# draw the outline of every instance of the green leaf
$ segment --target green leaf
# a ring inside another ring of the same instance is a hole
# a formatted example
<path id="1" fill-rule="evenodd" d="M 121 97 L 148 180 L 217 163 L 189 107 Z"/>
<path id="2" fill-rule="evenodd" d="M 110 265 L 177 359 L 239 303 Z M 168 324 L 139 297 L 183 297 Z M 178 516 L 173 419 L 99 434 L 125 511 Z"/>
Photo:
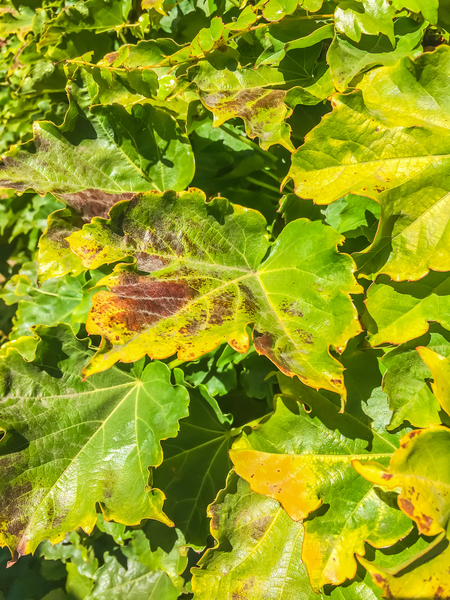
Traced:
<path id="1" fill-rule="evenodd" d="M 127 568 L 123 567 L 115 556 L 105 555 L 105 562 L 94 575 L 94 586 L 91 594 L 87 596 L 85 600 L 121 600 L 125 597 L 131 600 L 147 600 L 152 597 L 164 600 L 176 600 L 179 596 L 183 586 L 183 581 L 179 574 L 185 568 L 187 560 L 181 556 L 184 540 L 178 532 L 169 535 L 167 541 L 171 552 L 167 552 L 160 547 L 153 551 L 151 547 L 151 543 L 142 530 L 138 530 L 131 533 L 131 541 L 125 546 L 121 546 L 121 553 L 127 557 Z"/>
<path id="2" fill-rule="evenodd" d="M 376 548 L 390 546 L 409 532 L 412 523 L 394 506 L 395 495 L 383 493 L 355 473 L 351 463 L 357 458 L 366 461 L 376 456 L 385 465 L 399 446 L 399 437 L 385 432 L 386 412 L 386 397 L 375 388 L 365 413 L 361 408 L 356 394 L 351 395 L 345 414 L 339 414 L 337 405 L 324 396 L 306 388 L 300 382 L 282 377 L 280 381 L 281 390 L 293 398 L 278 399 L 275 413 L 269 420 L 235 443 L 230 454 L 237 473 L 249 482 L 254 491 L 277 499 L 294 520 L 306 519 L 302 558 L 307 568 L 312 587 L 317 591 L 326 583 L 337 585 L 355 576 L 357 565 L 353 553 L 364 555 L 366 541 Z M 317 510 L 326 502 L 326 510 Z"/>
<path id="3" fill-rule="evenodd" d="M 423 336 L 386 353 L 382 360 L 387 369 L 383 378 L 383 388 L 389 398 L 389 406 L 394 412 L 388 428 L 393 429 L 398 427 L 405 421 L 416 427 L 426 427 L 432 424 L 439 425 L 442 420 L 439 401 L 429 388 L 428 380 L 432 377 L 432 373 L 417 351 L 418 347 L 426 345 L 428 349 L 446 357 L 450 357 L 450 343 L 447 339 L 449 335 L 442 330 L 434 331 L 434 329 Z"/>
<path id="4" fill-rule="evenodd" d="M 429 21 L 433 24 L 437 24 L 438 16 L 439 0 L 392 0 L 393 7 L 397 10 L 402 10 L 400 9 L 405 8 L 416 13 L 421 12 L 424 18 Z"/>
<path id="5" fill-rule="evenodd" d="M 251 491 L 248 483 L 239 478 L 232 472 L 229 477 L 226 489 L 221 492 L 215 502 L 209 508 L 208 512 L 211 519 L 211 533 L 219 543 L 212 549 L 207 550 L 193 574 L 192 586 L 196 600 L 213 600 L 217 598 L 236 598 L 243 597 L 249 600 L 261 600 L 269 591 L 271 599 L 282 594 L 283 600 L 312 600 L 317 597 L 310 588 L 305 567 L 301 560 L 301 552 L 303 533 L 302 525 L 291 520 L 276 500 L 259 495 Z"/>
<path id="6" fill-rule="evenodd" d="M 345 234 L 347 238 L 353 237 L 361 234 L 370 235 L 369 229 L 369 225 L 373 224 L 374 220 L 379 218 L 381 210 L 379 204 L 370 198 L 349 194 L 344 197 L 334 202 L 322 211 L 325 217 L 325 221 L 340 233 Z"/>
<path id="7" fill-rule="evenodd" d="M 339 3 L 335 12 L 335 25 L 337 30 L 342 33 L 355 42 L 359 42 L 363 33 L 371 35 L 375 35 L 382 33 L 386 35 L 395 47 L 394 27 L 393 20 L 396 12 L 386 0 L 347 0 Z"/>
<path id="8" fill-rule="evenodd" d="M 0 167 L 0 186 L 12 188 L 21 191 L 32 188 L 42 194 L 50 192 L 89 219 L 94 215 L 106 216 L 110 207 L 117 201 L 132 197 L 136 192 L 171 189 L 181 190 L 188 185 L 194 175 L 194 164 L 189 142 L 174 118 L 164 110 L 147 105 L 133 107 L 131 115 L 125 108 L 118 105 L 108 106 L 95 106 L 88 112 L 90 96 L 73 83 L 69 93 L 71 104 L 63 126 L 57 127 L 49 122 L 34 123 L 34 140 L 27 145 L 12 149 L 3 159 L 3 163 Z"/>
<path id="9" fill-rule="evenodd" d="M 112 275 L 99 282 L 111 291 L 97 293 L 87 324 L 88 332 L 103 335 L 104 345 L 84 373 L 88 375 L 105 369 L 119 360 L 130 361 L 140 359 L 145 353 L 154 358 L 165 358 L 177 352 L 179 360 L 192 360 L 216 348 L 225 339 L 238 352 L 247 352 L 249 345 L 246 324 L 254 323 L 253 339 L 257 352 L 265 355 L 290 377 L 296 375 L 309 385 L 336 391 L 345 399 L 341 365 L 328 353 L 331 343 L 341 352 L 348 340 L 359 332 L 357 316 L 348 294 L 361 291 L 353 278 L 351 257 L 337 253 L 336 246 L 343 239 L 334 230 L 319 223 L 300 219 L 285 227 L 265 259 L 269 246 L 266 234 L 266 222 L 260 213 L 230 203 L 221 197 L 207 204 L 202 191 L 193 189 L 188 192 L 142 195 L 129 203 L 121 203 L 112 209 L 110 221 L 97 219 L 69 238 L 70 246 L 88 269 L 133 255 L 137 265 L 118 265 Z"/>
<path id="10" fill-rule="evenodd" d="M 1 427 L 5 433 L 0 443 L 3 470 L 1 503 L 2 507 L 1 544 L 9 547 L 16 557 L 33 552 L 41 540 L 49 539 L 54 543 L 60 541 L 66 532 L 81 526 L 87 533 L 91 532 L 97 519 L 96 504 L 100 503 L 105 518 L 132 525 L 138 524 L 143 518 L 153 518 L 170 523 L 160 509 L 164 496 L 159 490 L 150 491 L 148 467 L 158 465 L 162 459 L 160 440 L 177 434 L 179 419 L 187 415 L 188 394 L 185 388 L 171 385 L 169 368 L 160 363 L 153 363 L 140 372 L 139 364 L 129 373 L 116 368 L 84 382 L 81 377 L 82 366 L 92 357 L 86 342 L 77 340 L 67 325 L 55 328 L 39 327 L 35 330 L 41 339 L 33 363 L 26 363 L 18 353 L 12 352 L 1 362 L 2 382 Z"/>
<path id="11" fill-rule="evenodd" d="M 394 49 L 388 36 L 380 35 L 376 38 L 372 36 L 367 38 L 363 37 L 359 43 L 354 43 L 344 36 L 336 34 L 327 54 L 327 59 L 330 69 L 333 82 L 337 90 L 343 92 L 357 75 L 371 67 L 378 65 L 392 66 L 399 60 L 409 56 L 413 57 L 419 55 L 423 49 L 420 45 L 427 23 L 420 23 L 408 17 L 401 17 L 396 20 L 394 25 L 395 41 Z M 359 87 L 356 83 L 353 87 Z"/>
<path id="12" fill-rule="evenodd" d="M 188 543 L 200 548 L 205 545 L 209 530 L 204 517 L 208 505 L 213 501 L 220 489 L 231 467 L 228 451 L 231 446 L 230 425 L 217 403 L 208 393 L 205 386 L 201 385 L 196 388 L 189 388 L 190 396 L 189 417 L 181 422 L 180 431 L 176 439 L 163 442 L 164 462 L 154 471 L 153 484 L 163 491 L 167 497 L 165 504 L 165 511 L 183 533 Z M 175 371 L 178 384 L 183 382 L 182 371 Z"/>
<path id="13" fill-rule="evenodd" d="M 22 38 L 32 29 L 34 16 L 35 15 L 34 11 L 24 4 L 18 10 L 12 9 L 8 7 L 0 8 L 0 37 L 3 38 L 12 34 L 16 34 Z"/>
<path id="14" fill-rule="evenodd" d="M 43 49 L 49 46 L 54 46 L 60 39 L 62 35 L 70 33 L 81 33 L 88 31 L 99 33 L 112 30 L 126 22 L 132 4 L 131 0 L 81 0 L 70 6 L 65 7 L 56 18 L 48 23 L 39 41 L 39 48 Z"/>
<path id="15" fill-rule="evenodd" d="M 87 281 L 84 272 L 77 278 L 67 276 L 63 278 L 48 281 L 37 288 L 37 263 L 25 263 L 18 275 L 13 276 L 0 292 L 0 296 L 8 306 L 18 302 L 18 306 L 10 339 L 16 339 L 22 336 L 31 335 L 30 328 L 38 324 L 52 326 L 58 323 L 69 323 L 77 334 L 78 329 L 77 325 L 85 322 L 91 306 L 92 297 L 95 290 L 90 289 L 95 286 L 96 279 Z M 101 273 L 96 276 L 97 280 Z"/>
<path id="16" fill-rule="evenodd" d="M 401 344 L 426 333 L 429 327 L 428 322 L 436 321 L 450 331 L 450 279 L 448 273 L 441 273 L 431 272 L 428 276 L 415 283 L 405 283 L 385 282 L 387 278 L 383 278 L 379 283 L 372 284 L 367 292 L 366 307 L 366 313 L 363 318 L 369 332 L 369 341 L 372 346 L 378 345 L 388 342 L 392 344 Z"/>
<path id="17" fill-rule="evenodd" d="M 317 203 L 328 204 L 350 191 L 378 199 L 382 207 L 382 218 L 375 242 L 370 250 L 359 256 L 360 271 L 367 277 L 374 277 L 378 272 L 387 273 L 393 280 L 420 279 L 431 269 L 444 271 L 450 268 L 450 255 L 447 250 L 450 244 L 447 211 L 447 166 L 450 137 L 447 126 L 447 104 L 440 98 L 448 83 L 450 71 L 450 48 L 442 47 L 432 54 L 426 53 L 414 61 L 404 59 L 395 66 L 376 69 L 365 75 L 358 87 L 363 91 L 336 98 L 333 113 L 323 119 L 321 124 L 310 134 L 307 141 L 293 156 L 290 176 L 295 180 L 296 192 L 301 197 L 312 197 Z M 342 132 L 337 140 L 332 132 L 337 130 Z M 364 134 L 364 144 L 358 142 Z"/>
<path id="18" fill-rule="evenodd" d="M 419 532 L 427 535 L 434 536 L 447 529 L 450 517 L 450 470 L 448 465 L 450 444 L 450 430 L 442 426 L 432 426 L 428 428 L 411 431 L 402 438 L 400 446 L 392 456 L 388 469 L 376 462 L 362 463 L 358 460 L 353 461 L 354 468 L 365 478 L 375 484 L 390 489 L 401 487 L 401 492 L 398 498 L 398 504 L 402 511 L 416 522 Z"/>

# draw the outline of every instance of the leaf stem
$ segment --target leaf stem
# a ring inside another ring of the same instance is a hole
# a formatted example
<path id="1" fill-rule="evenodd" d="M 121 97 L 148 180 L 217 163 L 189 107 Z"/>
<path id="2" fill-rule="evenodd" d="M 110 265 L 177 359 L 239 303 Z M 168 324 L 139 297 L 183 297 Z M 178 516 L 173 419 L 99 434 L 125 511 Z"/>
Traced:
<path id="1" fill-rule="evenodd" d="M 183 361 L 178 359 L 175 359 L 166 365 L 172 370 L 177 367 L 185 363 L 187 361 Z"/>
<path id="2" fill-rule="evenodd" d="M 276 188 L 276 187 L 254 178 L 247 175 L 246 179 L 250 182 L 275 192 L 279 194 L 281 193 L 279 188 Z"/>
<path id="3" fill-rule="evenodd" d="M 246 144 L 252 148 L 256 152 L 267 158 L 272 161 L 276 162 L 278 159 L 276 156 L 268 151 L 262 150 L 259 145 L 254 142 L 246 137 L 240 134 L 236 133 L 231 129 L 227 126 L 223 124 L 219 127 L 231 136 L 240 141 Z"/>

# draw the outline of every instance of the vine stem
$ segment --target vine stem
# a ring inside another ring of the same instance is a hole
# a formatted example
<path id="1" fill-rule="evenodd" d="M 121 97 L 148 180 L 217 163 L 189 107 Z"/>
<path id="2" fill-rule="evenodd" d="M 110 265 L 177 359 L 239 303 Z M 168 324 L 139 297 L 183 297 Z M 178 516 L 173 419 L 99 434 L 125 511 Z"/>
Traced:
<path id="1" fill-rule="evenodd" d="M 268 151 L 262 150 L 259 145 L 254 142 L 246 137 L 242 135 L 236 133 L 227 126 L 223 124 L 219 127 L 231 136 L 245 144 L 249 146 L 255 151 L 272 161 L 276 162 L 278 159 L 275 155 Z"/>
<path id="2" fill-rule="evenodd" d="M 279 194 L 280 193 L 280 189 L 273 186 L 262 181 L 256 179 L 252 177 L 247 176 L 246 179 L 250 182 L 275 192 Z"/>

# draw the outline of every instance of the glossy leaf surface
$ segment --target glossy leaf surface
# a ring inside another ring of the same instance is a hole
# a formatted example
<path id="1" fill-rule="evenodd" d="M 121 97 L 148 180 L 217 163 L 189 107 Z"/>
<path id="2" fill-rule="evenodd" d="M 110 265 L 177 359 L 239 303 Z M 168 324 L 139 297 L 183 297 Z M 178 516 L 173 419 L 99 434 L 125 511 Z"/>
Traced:
<path id="1" fill-rule="evenodd" d="M 376 462 L 362 463 L 355 459 L 353 464 L 356 470 L 363 476 L 374 483 L 390 489 L 401 486 L 402 490 L 398 498 L 398 504 L 402 511 L 416 522 L 419 532 L 428 535 L 437 535 L 447 528 L 450 515 L 450 483 L 448 463 L 448 449 L 450 442 L 450 430 L 441 426 L 432 426 L 427 429 L 414 430 L 403 437 L 400 448 L 396 451 L 392 458 L 388 469 Z"/>
<path id="2" fill-rule="evenodd" d="M 220 197 L 207 204 L 203 193 L 194 189 L 184 194 L 142 195 L 129 204 L 121 203 L 114 208 L 109 222 L 97 219 L 69 238 L 70 246 L 88 269 L 132 255 L 140 272 L 150 272 L 143 276 L 132 265 L 119 265 L 112 275 L 98 282 L 111 290 L 97 294 L 86 325 L 89 333 L 102 335 L 106 342 L 85 372 L 89 374 L 103 370 L 119 360 L 129 362 L 148 354 L 154 358 L 165 358 L 177 352 L 180 360 L 191 360 L 215 348 L 225 338 L 234 349 L 244 353 L 248 348 L 247 324 L 254 323 L 253 339 L 258 353 L 267 355 L 286 375 L 297 375 L 309 385 L 336 391 L 345 397 L 340 365 L 328 352 L 329 343 L 342 349 L 349 338 L 359 332 L 359 325 L 348 293 L 358 293 L 360 288 L 353 279 L 351 258 L 335 252 L 340 237 L 333 229 L 302 219 L 288 225 L 270 249 L 270 254 L 264 259 L 269 246 L 265 233 L 265 220 L 259 212 L 232 205 Z M 312 240 L 321 240 L 319 253 L 313 248 Z M 125 232 L 123 236 L 116 234 L 118 226 Z M 296 254 L 290 251 L 296 243 Z"/>
<path id="3" fill-rule="evenodd" d="M 293 394 L 298 403 L 278 400 L 276 413 L 268 422 L 234 444 L 231 455 L 237 473 L 250 483 L 253 490 L 278 500 L 293 519 L 300 520 L 311 516 L 305 523 L 305 537 L 303 545 L 303 556 L 313 588 L 318 591 L 325 583 L 341 584 L 347 578 L 353 578 L 357 570 L 353 553 L 363 554 L 365 540 L 375 547 L 389 546 L 408 533 L 411 526 L 408 518 L 401 517 L 394 503 L 395 496 L 381 494 L 380 489 L 368 484 L 354 472 L 351 462 L 357 458 L 364 462 L 376 453 L 381 463 L 387 465 L 398 444 L 398 437 L 387 434 L 382 426 L 372 431 L 369 416 L 355 405 L 348 404 L 345 415 L 339 415 L 337 406 L 325 397 L 292 381 L 282 384 L 282 390 Z M 384 395 L 373 395 L 372 410 L 379 411 L 386 402 Z M 314 513 L 324 502 L 327 506 L 327 511 Z M 289 430 L 289 438 L 283 434 Z"/>
<path id="4" fill-rule="evenodd" d="M 129 524 L 138 524 L 143 518 L 154 518 L 170 523 L 161 510 L 163 495 L 159 490 L 150 491 L 148 466 L 160 464 L 162 457 L 160 440 L 177 434 L 179 419 L 187 415 L 188 394 L 185 388 L 171 386 L 169 369 L 158 362 L 128 373 L 117 369 L 83 382 L 80 370 L 90 357 L 86 342 L 79 342 L 67 327 L 53 328 L 40 327 L 36 330 L 41 339 L 35 361 L 26 363 L 16 351 L 1 362 L 2 381 L 1 426 L 5 434 L 1 441 L 3 478 L 2 483 L 2 513 L 1 542 L 19 556 L 32 552 L 40 541 L 47 538 L 54 542 L 61 540 L 66 532 L 80 526 L 87 532 L 91 532 L 97 519 L 95 507 L 100 502 L 105 518 Z"/>
<path id="5" fill-rule="evenodd" d="M 433 53 L 427 53 L 415 60 L 405 59 L 394 66 L 376 69 L 368 73 L 358 85 L 361 91 L 335 98 L 333 111 L 308 137 L 308 142 L 294 154 L 290 175 L 294 180 L 298 196 L 312 198 L 318 203 L 327 204 L 350 192 L 376 198 L 382 205 L 383 215 L 374 245 L 367 253 L 359 256 L 360 271 L 369 277 L 386 272 L 393 280 L 420 279 L 431 269 L 445 271 L 450 265 L 447 249 L 449 245 L 447 208 L 448 184 L 446 179 L 449 143 L 447 102 L 440 100 L 447 85 L 450 71 L 450 53 L 445 46 Z M 337 130 L 342 132 L 337 140 L 331 132 Z M 358 143 L 364 130 L 364 144 Z"/>
<path id="6" fill-rule="evenodd" d="M 161 191 L 171 188 L 181 190 L 189 184 L 193 176 L 194 164 L 188 139 L 172 116 L 164 110 L 147 105 L 134 107 L 131 114 L 119 105 L 94 107 L 89 111 L 89 94 L 84 90 L 77 89 L 74 82 L 69 89 L 71 107 L 63 125 L 59 128 L 49 122 L 35 122 L 34 127 L 34 139 L 27 145 L 18 147 L 4 156 L 0 171 L 0 186 L 23 191 L 31 187 L 42 194 L 50 192 L 82 214 L 88 219 L 95 215 L 107 216 L 108 211 L 115 202 L 131 197 L 134 193 L 156 189 Z"/>
<path id="7" fill-rule="evenodd" d="M 231 473 L 228 482 L 227 488 L 220 493 L 215 503 L 208 508 L 211 519 L 211 532 L 219 545 L 207 551 L 200 563 L 201 569 L 195 569 L 192 587 L 196 598 L 200 600 L 212 600 L 219 597 L 236 598 L 243 595 L 249 600 L 258 600 L 265 594 L 270 600 L 279 598 L 281 592 L 284 598 L 291 600 L 299 598 L 299 589 L 303 600 L 312 600 L 315 595 L 309 587 L 306 570 L 301 561 L 301 549 L 303 534 L 302 525 L 291 520 L 277 501 L 254 493 L 246 482 Z M 227 546 L 233 548 L 231 552 L 223 551 Z"/>

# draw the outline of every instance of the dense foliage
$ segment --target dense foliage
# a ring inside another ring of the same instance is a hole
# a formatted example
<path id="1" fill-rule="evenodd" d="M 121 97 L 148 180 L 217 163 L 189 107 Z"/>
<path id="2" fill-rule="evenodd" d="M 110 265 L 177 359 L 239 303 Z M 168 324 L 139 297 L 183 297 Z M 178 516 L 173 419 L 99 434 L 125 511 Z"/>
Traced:
<path id="1" fill-rule="evenodd" d="M 4 0 L 0 9 L 0 246 L 1 251 L 0 330 L 0 600 L 177 600 L 351 600 L 450 598 L 450 120 L 450 6 L 437 0 L 248 0 Z"/>

